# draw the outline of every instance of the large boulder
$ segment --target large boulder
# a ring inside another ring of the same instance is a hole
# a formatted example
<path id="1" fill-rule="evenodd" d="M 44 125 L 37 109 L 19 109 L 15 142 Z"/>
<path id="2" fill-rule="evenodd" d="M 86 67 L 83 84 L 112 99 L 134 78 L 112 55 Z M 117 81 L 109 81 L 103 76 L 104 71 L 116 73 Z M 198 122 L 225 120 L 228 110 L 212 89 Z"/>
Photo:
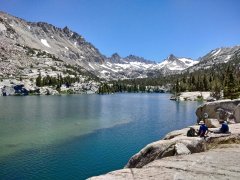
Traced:
<path id="1" fill-rule="evenodd" d="M 49 87 L 40 87 L 40 95 L 57 95 L 60 93 L 58 91 Z"/>
<path id="2" fill-rule="evenodd" d="M 4 96 L 19 95 L 28 95 L 29 91 L 29 90 L 25 88 L 25 84 L 21 81 L 15 80 L 11 80 L 7 79 L 0 82 L 0 95 Z"/>
<path id="3" fill-rule="evenodd" d="M 204 114 L 206 113 L 208 114 L 208 118 L 216 119 L 221 120 L 227 120 L 230 115 L 234 114 L 235 109 L 237 108 L 238 104 L 240 104 L 240 99 L 235 99 L 237 100 L 223 100 L 211 102 L 205 103 L 197 108 L 196 113 L 198 120 L 198 122 L 203 119 L 204 119 Z"/>
<path id="4" fill-rule="evenodd" d="M 208 128 L 217 128 L 221 126 L 218 120 L 219 119 L 212 119 L 209 118 L 205 119 L 205 124 L 206 124 Z"/>
<path id="5" fill-rule="evenodd" d="M 15 90 L 13 86 L 5 86 L 2 88 L 2 92 L 1 92 L 3 96 L 8 96 L 15 95 Z"/>
<path id="6" fill-rule="evenodd" d="M 182 136 L 186 135 L 188 130 L 190 129 L 188 128 L 183 128 L 185 129 L 177 130 L 172 131 L 165 135 L 165 138 L 164 136 L 163 140 L 167 140 L 172 139 L 178 136 Z"/>
<path id="7" fill-rule="evenodd" d="M 234 114 L 233 112 L 234 119 L 236 123 L 240 123 L 240 105 L 239 103 L 235 109 Z"/>
<path id="8" fill-rule="evenodd" d="M 140 168 L 153 161 L 157 159 L 161 159 L 165 157 L 177 155 L 182 154 L 187 154 L 200 152 L 205 151 L 206 148 L 204 142 L 203 138 L 195 137 L 178 136 L 174 138 L 169 140 L 162 140 L 149 144 L 138 153 L 133 156 L 128 162 L 125 168 Z"/>

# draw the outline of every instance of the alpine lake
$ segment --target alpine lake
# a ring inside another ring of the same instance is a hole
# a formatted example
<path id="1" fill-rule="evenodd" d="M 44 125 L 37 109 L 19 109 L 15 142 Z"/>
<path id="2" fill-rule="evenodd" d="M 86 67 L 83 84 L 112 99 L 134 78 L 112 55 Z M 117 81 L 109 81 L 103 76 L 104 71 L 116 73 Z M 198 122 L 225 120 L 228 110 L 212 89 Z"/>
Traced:
<path id="1" fill-rule="evenodd" d="M 170 94 L 135 94 L 127 93 L 125 94 L 97 95 L 72 95 L 50 96 L 28 96 L 22 97 L 18 96 L 0 97 L 0 179 L 14 180 L 19 179 L 23 180 L 27 179 L 42 180 L 54 179 L 61 180 L 70 179 L 74 180 L 85 179 L 89 177 L 98 175 L 122 168 L 126 165 L 131 156 L 148 144 L 162 138 L 170 131 L 183 128 L 196 123 L 195 109 L 202 103 L 198 102 L 179 102 L 170 100 Z"/>

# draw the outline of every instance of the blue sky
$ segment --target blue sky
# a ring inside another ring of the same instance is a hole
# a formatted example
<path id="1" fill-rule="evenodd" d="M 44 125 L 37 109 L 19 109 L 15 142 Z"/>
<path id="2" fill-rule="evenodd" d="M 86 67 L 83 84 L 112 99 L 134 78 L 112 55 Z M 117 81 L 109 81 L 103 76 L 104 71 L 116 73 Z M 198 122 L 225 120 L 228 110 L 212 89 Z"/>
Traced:
<path id="1" fill-rule="evenodd" d="M 60 27 L 66 26 L 82 35 L 85 39 L 93 44 L 104 54 L 108 56 L 116 52 L 124 57 L 130 54 L 141 56 L 147 59 L 158 61 L 162 60 L 172 53 L 179 57 L 190 57 L 195 59 L 206 54 L 211 50 L 216 48 L 236 45 L 240 45 L 240 0 L 0 0 L 0 10 L 1 10 L 30 21 L 44 21 Z"/>

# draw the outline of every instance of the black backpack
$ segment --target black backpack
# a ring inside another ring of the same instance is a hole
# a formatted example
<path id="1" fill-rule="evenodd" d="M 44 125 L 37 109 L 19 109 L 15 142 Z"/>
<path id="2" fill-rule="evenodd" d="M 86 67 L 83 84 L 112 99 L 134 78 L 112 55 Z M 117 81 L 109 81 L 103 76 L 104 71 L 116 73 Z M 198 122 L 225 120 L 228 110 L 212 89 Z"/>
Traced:
<path id="1" fill-rule="evenodd" d="M 191 127 L 187 132 L 187 136 L 189 137 L 193 137 L 196 136 L 196 132 L 194 128 Z"/>

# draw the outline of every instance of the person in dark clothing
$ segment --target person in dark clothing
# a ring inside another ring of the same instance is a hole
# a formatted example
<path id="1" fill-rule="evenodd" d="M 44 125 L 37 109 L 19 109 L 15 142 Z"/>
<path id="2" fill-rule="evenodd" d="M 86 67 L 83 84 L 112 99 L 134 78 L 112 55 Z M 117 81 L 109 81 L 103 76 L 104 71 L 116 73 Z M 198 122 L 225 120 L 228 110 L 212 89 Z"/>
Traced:
<path id="1" fill-rule="evenodd" d="M 205 137 L 208 133 L 208 128 L 205 124 L 204 121 L 200 121 L 199 123 L 200 127 L 198 132 L 198 136 L 203 137 Z"/>
<path id="2" fill-rule="evenodd" d="M 226 121 L 225 120 L 222 124 L 220 129 L 214 132 L 215 133 L 229 133 L 229 127 Z"/>
<path id="3" fill-rule="evenodd" d="M 220 129 L 220 131 L 223 133 L 228 133 L 229 131 L 229 127 L 226 121 L 225 120 Z"/>

